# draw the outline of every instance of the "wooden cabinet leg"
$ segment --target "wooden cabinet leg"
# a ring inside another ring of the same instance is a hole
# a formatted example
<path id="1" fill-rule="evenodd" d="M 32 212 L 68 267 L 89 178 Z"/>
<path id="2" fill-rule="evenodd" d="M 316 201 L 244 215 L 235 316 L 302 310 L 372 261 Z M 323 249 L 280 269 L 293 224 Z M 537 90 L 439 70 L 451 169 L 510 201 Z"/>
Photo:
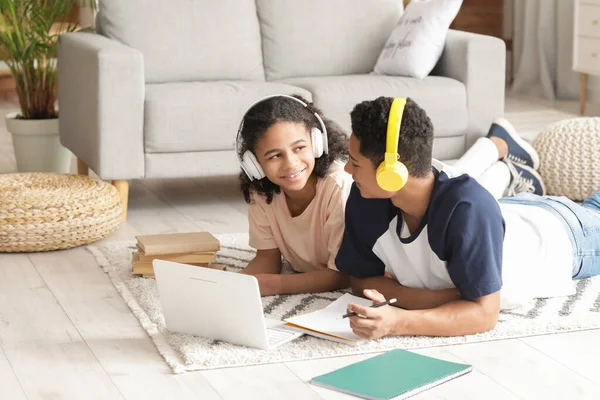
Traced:
<path id="1" fill-rule="evenodd" d="M 81 159 L 77 158 L 77 170 L 79 175 L 85 175 L 85 176 L 89 175 L 89 168 Z"/>
<path id="2" fill-rule="evenodd" d="M 584 73 L 580 73 L 580 114 L 583 115 L 585 114 L 585 111 L 587 99 L 587 86 L 588 74 Z"/>
<path id="3" fill-rule="evenodd" d="M 128 200 L 129 184 L 127 180 L 112 180 L 112 184 L 117 190 L 120 196 L 123 208 L 123 212 L 122 221 L 126 221 L 127 219 Z"/>

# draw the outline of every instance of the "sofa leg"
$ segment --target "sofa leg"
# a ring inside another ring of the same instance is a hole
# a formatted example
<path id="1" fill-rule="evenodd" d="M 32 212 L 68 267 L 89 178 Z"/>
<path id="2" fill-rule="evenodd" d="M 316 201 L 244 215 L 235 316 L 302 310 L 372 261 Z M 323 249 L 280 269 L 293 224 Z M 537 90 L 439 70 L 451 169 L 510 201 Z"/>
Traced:
<path id="1" fill-rule="evenodd" d="M 122 221 L 126 221 L 127 219 L 128 200 L 129 184 L 127 180 L 112 180 L 112 184 L 117 190 L 120 196 L 123 208 L 123 212 Z"/>
<path id="2" fill-rule="evenodd" d="M 85 176 L 89 175 L 89 168 L 81 159 L 77 158 L 77 171 L 79 175 L 85 175 Z"/>

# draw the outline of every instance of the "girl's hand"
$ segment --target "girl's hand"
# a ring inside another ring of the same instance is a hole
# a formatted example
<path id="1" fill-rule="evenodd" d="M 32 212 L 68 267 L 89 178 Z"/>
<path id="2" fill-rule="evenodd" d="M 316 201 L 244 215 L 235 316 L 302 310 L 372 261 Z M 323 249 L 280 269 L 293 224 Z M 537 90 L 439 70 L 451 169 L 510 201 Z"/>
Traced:
<path id="1" fill-rule="evenodd" d="M 388 305 L 377 308 L 371 308 L 353 304 L 348 305 L 348 312 L 356 312 L 359 316 L 350 317 L 350 326 L 355 334 L 361 338 L 370 339 L 375 339 L 394 334 L 394 327 L 399 316 L 398 313 L 403 311 L 401 309 L 395 308 Z M 373 300 L 373 304 L 384 302 L 386 301 L 385 297 L 376 290 L 367 289 L 363 292 L 367 298 Z"/>

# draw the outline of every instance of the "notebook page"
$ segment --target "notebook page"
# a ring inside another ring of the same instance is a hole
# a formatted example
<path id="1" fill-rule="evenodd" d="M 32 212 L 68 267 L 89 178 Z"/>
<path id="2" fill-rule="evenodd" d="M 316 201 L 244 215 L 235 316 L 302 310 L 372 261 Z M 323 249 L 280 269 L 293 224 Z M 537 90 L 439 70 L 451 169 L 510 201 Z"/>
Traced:
<path id="1" fill-rule="evenodd" d="M 372 301 L 370 300 L 355 296 L 347 293 L 323 309 L 310 313 L 286 319 L 286 321 L 299 326 L 316 331 L 353 341 L 360 340 L 360 338 L 352 332 L 348 318 L 341 318 L 347 311 L 348 304 L 356 304 L 368 307 L 372 305 Z"/>

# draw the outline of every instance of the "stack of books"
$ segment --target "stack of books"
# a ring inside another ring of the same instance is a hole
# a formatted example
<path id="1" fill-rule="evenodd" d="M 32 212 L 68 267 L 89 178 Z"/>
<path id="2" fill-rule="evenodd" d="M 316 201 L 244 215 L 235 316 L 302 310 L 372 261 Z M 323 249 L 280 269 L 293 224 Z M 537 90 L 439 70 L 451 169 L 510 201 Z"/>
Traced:
<path id="1" fill-rule="evenodd" d="M 201 267 L 205 267 L 225 270 L 225 266 L 215 263 L 217 253 L 220 249 L 220 241 L 208 232 L 192 232 L 188 233 L 162 234 L 137 236 L 137 251 L 132 253 L 132 273 L 136 275 L 141 275 L 144 277 L 154 277 L 154 273 L 152 261 L 157 259 L 181 263 Z"/>

